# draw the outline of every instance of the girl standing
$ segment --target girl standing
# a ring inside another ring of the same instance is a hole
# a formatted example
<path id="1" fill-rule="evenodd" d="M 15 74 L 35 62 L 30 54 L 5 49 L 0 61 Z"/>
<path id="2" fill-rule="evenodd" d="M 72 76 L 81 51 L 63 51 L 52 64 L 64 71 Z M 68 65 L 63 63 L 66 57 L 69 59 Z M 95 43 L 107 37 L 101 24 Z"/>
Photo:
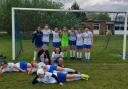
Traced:
<path id="1" fill-rule="evenodd" d="M 34 56 L 33 60 L 36 60 L 37 54 L 38 52 L 41 48 L 43 44 L 42 41 L 43 33 L 41 32 L 41 28 L 39 26 L 36 31 L 33 33 L 32 42 L 33 44 L 34 42 L 35 47 Z"/>
<path id="2" fill-rule="evenodd" d="M 77 38 L 76 43 L 77 55 L 77 59 L 82 59 L 82 55 L 83 43 L 82 31 L 83 30 L 79 28 L 76 35 Z"/>
<path id="3" fill-rule="evenodd" d="M 60 43 L 61 38 L 60 40 L 60 35 L 59 31 L 57 27 L 56 28 L 55 26 L 54 31 L 52 31 L 53 37 L 53 46 L 54 48 L 62 46 L 61 45 L 61 41 Z"/>
<path id="4" fill-rule="evenodd" d="M 90 52 L 92 47 L 93 41 L 93 35 L 89 28 L 86 27 L 84 32 L 83 35 L 84 39 L 84 43 L 85 55 L 86 62 L 89 62 L 90 60 Z"/>
<path id="5" fill-rule="evenodd" d="M 72 27 L 71 30 L 69 32 L 69 39 L 70 51 L 70 57 L 71 59 L 75 59 L 76 51 L 75 52 L 76 40 L 76 33 L 74 29 Z"/>
<path id="6" fill-rule="evenodd" d="M 61 41 L 63 54 L 66 59 L 68 56 L 68 41 L 69 43 L 68 31 L 67 27 L 64 27 L 63 29 Z"/>

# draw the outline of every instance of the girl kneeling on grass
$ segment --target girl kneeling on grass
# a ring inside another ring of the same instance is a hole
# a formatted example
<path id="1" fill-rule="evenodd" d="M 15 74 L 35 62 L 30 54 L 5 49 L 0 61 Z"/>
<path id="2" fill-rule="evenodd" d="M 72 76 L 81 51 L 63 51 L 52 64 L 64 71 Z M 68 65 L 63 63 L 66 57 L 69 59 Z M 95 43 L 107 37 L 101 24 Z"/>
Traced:
<path id="1" fill-rule="evenodd" d="M 47 54 L 44 53 L 40 54 L 40 55 L 39 59 L 40 57 L 40 62 L 44 62 L 45 64 L 49 64 L 49 60 L 46 55 Z"/>
<path id="2" fill-rule="evenodd" d="M 61 48 L 57 48 L 59 47 L 55 48 L 52 54 L 52 63 L 53 65 L 57 65 L 61 67 L 64 67 L 63 62 L 63 53 L 61 52 Z"/>
<path id="3" fill-rule="evenodd" d="M 51 84 L 49 83 L 53 84 L 51 83 L 57 83 L 61 85 L 63 85 L 63 83 L 67 81 L 67 82 L 72 81 L 84 79 L 84 80 L 88 80 L 89 76 L 85 74 L 69 74 L 61 72 L 49 73 L 51 72 L 44 72 L 43 69 L 39 69 L 38 68 L 37 75 L 32 82 L 32 84 L 41 83 Z"/>
<path id="4" fill-rule="evenodd" d="M 37 57 L 38 55 L 38 62 L 44 62 L 46 64 L 51 64 L 50 55 L 49 49 L 47 45 L 43 45 L 42 49 L 38 52 Z"/>

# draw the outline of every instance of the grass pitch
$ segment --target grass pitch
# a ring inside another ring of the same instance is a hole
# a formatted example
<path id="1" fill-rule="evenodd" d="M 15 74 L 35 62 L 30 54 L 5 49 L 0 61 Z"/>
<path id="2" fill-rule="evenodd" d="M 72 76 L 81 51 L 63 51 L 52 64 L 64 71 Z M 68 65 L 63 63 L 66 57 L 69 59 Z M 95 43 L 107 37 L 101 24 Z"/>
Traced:
<path id="1" fill-rule="evenodd" d="M 0 89 L 128 89 L 128 61 L 122 61 L 122 60 L 119 56 L 120 53 L 122 53 L 122 40 L 123 40 L 121 36 L 113 36 L 110 40 L 109 38 L 108 46 L 107 44 L 108 38 L 103 36 L 97 36 L 95 37 L 94 38 L 94 43 L 92 51 L 92 57 L 90 65 L 86 65 L 84 59 L 80 60 L 77 60 L 65 59 L 65 66 L 67 67 L 74 68 L 80 71 L 80 72 L 89 74 L 90 78 L 88 81 L 81 80 L 72 82 L 64 83 L 64 86 L 61 86 L 57 84 L 50 84 L 52 85 L 44 84 L 40 84 L 32 85 L 31 82 L 34 76 L 35 75 L 28 75 L 24 73 L 6 73 L 0 76 Z M 31 40 L 23 40 L 23 46 L 24 52 L 22 55 L 22 57 L 15 61 L 12 61 L 11 58 L 11 37 L 7 36 L 0 36 L 0 53 L 5 54 L 9 60 L 9 61 L 16 62 L 22 60 L 31 61 L 33 57 L 33 50 L 34 50 Z M 52 50 L 52 47 L 49 49 Z M 106 47 L 107 45 L 107 49 Z"/>

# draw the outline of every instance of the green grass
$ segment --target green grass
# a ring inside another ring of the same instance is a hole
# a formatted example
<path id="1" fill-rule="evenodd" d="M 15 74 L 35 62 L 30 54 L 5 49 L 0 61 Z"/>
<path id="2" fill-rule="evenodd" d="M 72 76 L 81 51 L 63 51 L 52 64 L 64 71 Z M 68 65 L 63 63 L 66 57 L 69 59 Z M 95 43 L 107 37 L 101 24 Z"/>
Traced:
<path id="1" fill-rule="evenodd" d="M 122 37 L 120 36 L 113 36 L 110 40 L 107 48 L 105 48 L 107 42 L 107 37 L 103 36 L 94 37 L 94 43 L 92 51 L 92 57 L 90 65 L 86 65 L 84 59 L 82 60 L 75 60 L 65 59 L 65 66 L 67 67 L 74 68 L 78 70 L 83 73 L 86 73 L 90 75 L 90 79 L 87 81 L 79 80 L 81 81 L 76 81 L 68 83 L 65 83 L 64 86 L 60 86 L 57 84 L 48 85 L 42 84 L 32 85 L 31 82 L 32 78 L 33 80 L 34 75 L 28 75 L 24 73 L 6 73 L 0 76 L 0 89 L 128 89 L 128 68 L 127 59 L 126 61 L 122 61 L 122 60 L 119 56 L 120 53 L 122 53 Z M 11 59 L 11 37 L 7 36 L 6 37 L 0 36 L 0 53 L 2 53 L 6 55 L 9 60 L 13 62 Z M 23 44 L 24 52 L 22 55 L 22 57 L 15 61 L 14 62 L 22 60 L 31 61 L 33 57 L 33 50 L 34 50 L 31 40 L 23 40 Z M 52 50 L 52 47 L 49 49 Z"/>

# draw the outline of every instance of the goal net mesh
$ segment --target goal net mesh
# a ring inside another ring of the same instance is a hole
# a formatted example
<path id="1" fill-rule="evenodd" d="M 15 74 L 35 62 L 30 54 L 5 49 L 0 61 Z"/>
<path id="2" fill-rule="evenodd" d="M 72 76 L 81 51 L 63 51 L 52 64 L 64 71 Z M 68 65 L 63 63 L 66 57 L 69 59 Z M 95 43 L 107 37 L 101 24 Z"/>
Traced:
<path id="1" fill-rule="evenodd" d="M 123 47 L 123 39 L 124 19 L 124 14 L 112 13 L 94 13 L 78 12 L 73 13 L 73 12 L 61 12 L 37 11 L 17 11 L 19 10 L 15 11 L 15 37 L 16 59 L 25 58 L 23 59 L 28 59 L 32 60 L 33 59 L 34 45 L 31 40 L 32 40 L 32 34 L 35 29 L 39 26 L 42 28 L 43 28 L 45 24 L 48 24 L 50 29 L 54 29 L 52 28 L 57 27 L 61 30 L 64 26 L 67 26 L 69 29 L 73 27 L 74 28 L 76 29 L 86 27 L 84 26 L 90 27 L 93 33 L 94 37 L 93 41 L 93 45 L 92 49 L 91 56 L 92 61 L 99 62 L 105 61 L 104 60 L 104 59 L 109 61 L 113 59 L 113 63 L 116 60 L 121 59 Z M 49 48 L 52 53 L 53 48 L 52 45 L 52 34 L 50 37 L 50 43 Z M 128 46 L 127 48 L 127 54 L 128 52 Z M 83 54 L 83 59 L 84 57 L 84 52 Z M 128 40 L 128 36 L 127 39 Z M 128 45 L 128 41 L 127 42 Z"/>

